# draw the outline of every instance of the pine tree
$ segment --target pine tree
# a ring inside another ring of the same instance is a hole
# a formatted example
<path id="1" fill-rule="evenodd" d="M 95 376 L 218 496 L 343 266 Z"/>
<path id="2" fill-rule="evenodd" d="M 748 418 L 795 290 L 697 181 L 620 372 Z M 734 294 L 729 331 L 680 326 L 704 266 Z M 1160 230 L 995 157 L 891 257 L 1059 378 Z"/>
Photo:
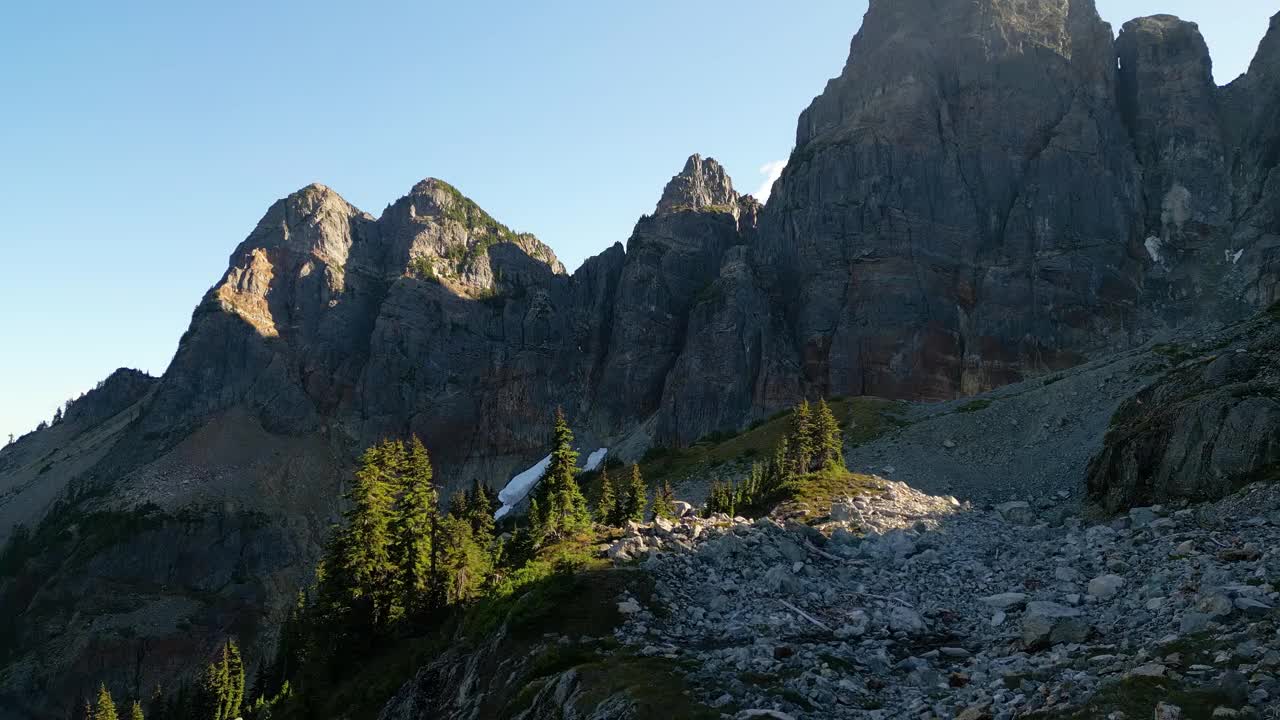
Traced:
<path id="1" fill-rule="evenodd" d="M 572 449 L 573 436 L 562 410 L 557 409 L 553 433 L 553 448 L 550 462 L 538 487 L 536 497 L 540 514 L 541 530 L 546 537 L 557 539 L 567 537 L 587 528 L 590 524 L 590 516 L 585 499 L 576 480 L 578 453 Z"/>
<path id="2" fill-rule="evenodd" d="M 449 516 L 440 521 L 442 575 L 446 579 L 445 600 L 448 604 L 464 603 L 477 597 L 486 580 L 490 570 L 488 553 L 476 541 L 470 524 L 463 518 Z"/>
<path id="3" fill-rule="evenodd" d="M 469 519 L 470 515 L 468 496 L 467 491 L 459 490 L 451 494 L 449 500 L 449 507 L 448 514 L 453 517 L 463 519 Z"/>
<path id="4" fill-rule="evenodd" d="M 96 703 L 93 714 L 93 720 L 119 720 L 113 699 L 105 684 L 101 684 L 98 693 Z"/>
<path id="5" fill-rule="evenodd" d="M 350 629 L 356 634 L 382 628 L 389 619 L 394 594 L 394 568 L 391 555 L 392 539 L 391 525 L 396 481 L 406 463 L 403 443 L 387 441 L 370 448 L 363 454 L 355 481 L 347 495 L 351 506 L 346 515 L 346 525 L 336 536 L 328 552 L 321 576 L 326 587 L 322 592 L 327 601 L 336 605 L 332 613 L 335 619 L 349 617 L 354 626 Z"/>
<path id="6" fill-rule="evenodd" d="M 633 464 L 631 470 L 630 481 L 624 493 L 624 514 L 622 521 L 628 521 L 643 522 L 648 504 L 648 491 L 647 486 L 641 474 L 638 464 Z"/>
<path id="7" fill-rule="evenodd" d="M 791 433 L 789 437 L 791 460 L 795 474 L 805 474 L 811 470 L 814 452 L 813 439 L 813 417 L 809 403 L 805 399 L 793 410 Z"/>
<path id="8" fill-rule="evenodd" d="M 85 700 L 78 720 L 94 720 L 94 714 L 93 707 L 90 700 L 86 699 Z"/>
<path id="9" fill-rule="evenodd" d="M 812 444 L 815 450 L 815 459 L 817 466 L 821 469 L 828 469 L 844 467 L 843 452 L 843 437 L 837 420 L 825 400 L 820 400 L 814 413 L 812 428 L 813 435 Z"/>
<path id="10" fill-rule="evenodd" d="M 410 443 L 403 474 L 397 480 L 401 497 L 395 509 L 392 525 L 393 538 L 390 557 L 399 596 L 397 605 L 402 611 L 415 616 L 428 606 L 429 594 L 432 529 L 438 515 L 438 495 L 432 483 L 433 471 L 426 447 L 415 437 Z M 465 499 L 456 511 L 466 512 Z"/>
<path id="11" fill-rule="evenodd" d="M 747 503 L 754 504 L 766 498 L 764 479 L 764 472 L 759 463 L 753 463 L 749 477 L 746 484 L 747 488 L 746 494 L 748 498 Z"/>
<path id="12" fill-rule="evenodd" d="M 443 545 L 441 529 L 441 519 L 439 511 L 431 515 L 429 527 L 429 556 L 427 573 L 426 604 L 427 609 L 435 610 L 444 607 L 447 603 L 448 598 L 447 594 L 448 580 L 442 561 L 442 549 Z"/>
<path id="13" fill-rule="evenodd" d="M 144 720 L 144 715 L 140 701 L 134 700 L 130 709 L 130 720 Z"/>
<path id="14" fill-rule="evenodd" d="M 767 491 L 771 493 L 781 489 L 793 479 L 791 464 L 791 455 L 789 438 L 783 436 L 775 449 L 774 455 L 770 463 Z"/>
<path id="15" fill-rule="evenodd" d="M 607 526 L 615 526 L 619 525 L 617 500 L 613 485 L 606 468 L 601 469 L 601 487 L 596 510 L 596 517 L 598 522 Z"/>
<path id="16" fill-rule="evenodd" d="M 202 687 L 197 695 L 196 708 L 196 720 L 227 720 L 225 714 L 225 706 L 229 683 L 226 649 L 225 644 L 222 648 L 220 659 L 207 667 L 205 673 Z"/>
<path id="17" fill-rule="evenodd" d="M 148 714 L 152 720 L 167 720 L 166 705 L 166 700 L 161 686 L 157 684 L 154 689 L 148 705 Z"/>
<path id="18" fill-rule="evenodd" d="M 224 662 L 226 666 L 225 674 L 227 678 L 226 693 L 223 705 L 223 719 L 232 720 L 239 717 L 244 698 L 245 682 L 245 675 L 243 661 L 237 645 L 234 640 L 229 640 L 224 647 Z"/>
<path id="19" fill-rule="evenodd" d="M 476 542 L 486 546 L 493 540 L 495 522 L 493 516 L 492 500 L 487 487 L 476 477 L 468 497 L 468 515 Z"/>
<path id="20" fill-rule="evenodd" d="M 664 479 L 662 484 L 655 494 L 653 505 L 653 510 L 655 517 L 659 517 L 665 519 L 671 519 L 675 514 L 675 497 L 669 479 Z"/>

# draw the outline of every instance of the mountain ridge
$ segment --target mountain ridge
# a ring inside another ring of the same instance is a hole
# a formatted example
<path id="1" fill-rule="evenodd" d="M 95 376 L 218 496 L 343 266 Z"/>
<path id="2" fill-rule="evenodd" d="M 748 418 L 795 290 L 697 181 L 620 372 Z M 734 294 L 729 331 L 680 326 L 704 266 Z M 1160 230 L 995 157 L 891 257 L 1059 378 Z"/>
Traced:
<path id="1" fill-rule="evenodd" d="M 615 243 L 568 274 L 548 245 L 503 225 L 445 181 L 424 179 L 374 217 L 317 183 L 273 203 L 196 309 L 166 374 L 131 386 L 91 428 L 55 427 L 0 453 L 1 518 L 35 527 L 51 511 L 64 523 L 154 507 L 153 542 L 103 547 L 84 577 L 76 556 L 52 552 L 33 561 L 42 571 L 31 594 L 0 588 L 27 623 L 20 677 L 4 695 L 32 699 L 36 678 L 99 665 L 136 647 L 133 614 L 33 602 L 35 597 L 90 597 L 107 587 L 119 603 L 157 609 L 148 637 L 176 645 L 171 657 L 199 653 L 234 626 L 251 652 L 269 647 L 296 588 L 306 581 L 356 453 L 383 437 L 417 435 L 427 440 L 446 489 L 502 481 L 543 455 L 553 407 L 564 407 L 583 446 L 608 447 L 615 458 L 638 459 L 651 447 L 688 445 L 712 433 L 736 431 L 805 397 L 858 395 L 949 401 L 1054 372 L 1143 343 L 1171 329 L 1231 321 L 1276 301 L 1280 288 L 1280 130 L 1271 119 L 1280 101 L 1280 14 L 1275 17 L 1249 72 L 1225 87 L 1213 86 L 1207 50 L 1194 25 L 1162 16 L 1129 22 L 1115 41 L 1091 3 L 873 1 L 844 69 L 799 118 L 796 147 L 767 205 L 736 191 L 720 163 L 694 154 L 664 188 L 652 214 L 640 217 L 625 246 Z M 96 638 L 92 648 L 49 637 L 59 626 Z M 246 562 L 267 581 L 237 583 Z M 42 474 L 35 456 L 66 454 Z M 26 448 L 22 472 L 3 469 Z M 204 569 L 174 578 L 178 562 Z M 163 659 L 151 673 L 164 677 L 175 664 Z M 925 4 L 942 15 L 911 13 Z"/>

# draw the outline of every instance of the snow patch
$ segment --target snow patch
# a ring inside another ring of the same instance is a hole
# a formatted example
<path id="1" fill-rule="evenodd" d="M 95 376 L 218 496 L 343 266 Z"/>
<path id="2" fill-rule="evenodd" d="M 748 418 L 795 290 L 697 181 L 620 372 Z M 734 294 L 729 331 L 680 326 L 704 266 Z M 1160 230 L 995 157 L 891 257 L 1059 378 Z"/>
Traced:
<path id="1" fill-rule="evenodd" d="M 549 454 L 529 468 L 513 477 L 499 493 L 499 499 L 503 504 L 494 515 L 496 520 L 500 520 L 512 511 L 516 505 L 524 499 L 542 477 L 551 461 L 551 455 Z"/>
<path id="2" fill-rule="evenodd" d="M 608 452 L 608 448 L 599 448 L 588 456 L 584 469 L 584 471 L 589 472 L 598 469 Z"/>
<path id="3" fill-rule="evenodd" d="M 498 497 L 502 505 L 494 514 L 495 520 L 500 520 L 511 512 L 518 504 L 524 500 L 542 478 L 550 464 L 551 458 L 550 454 L 531 467 L 513 477 L 499 493 Z M 607 454 L 609 448 L 599 448 L 588 456 L 584 470 L 588 472 L 595 470 L 600 466 Z"/>
<path id="4" fill-rule="evenodd" d="M 1229 250 L 1224 251 L 1227 261 L 1233 265 L 1237 265 L 1243 254 L 1244 250 L 1242 249 L 1236 251 L 1233 253 Z"/>
<path id="5" fill-rule="evenodd" d="M 1153 236 L 1147 238 L 1144 244 L 1147 251 L 1153 261 L 1158 263 L 1162 263 L 1162 259 L 1160 253 L 1163 244 L 1159 238 Z"/>

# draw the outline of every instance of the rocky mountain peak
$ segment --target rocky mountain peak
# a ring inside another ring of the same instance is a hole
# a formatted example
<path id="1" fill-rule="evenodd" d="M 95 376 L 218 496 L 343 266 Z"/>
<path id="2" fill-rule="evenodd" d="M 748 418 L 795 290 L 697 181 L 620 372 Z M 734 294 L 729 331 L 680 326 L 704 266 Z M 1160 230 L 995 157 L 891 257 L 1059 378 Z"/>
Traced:
<path id="1" fill-rule="evenodd" d="M 100 422 L 118 413 L 139 400 L 154 387 L 158 379 L 140 371 L 127 368 L 120 368 L 98 384 L 95 388 L 68 404 L 64 418 L 65 422 L 74 422 L 86 424 Z"/>
<path id="2" fill-rule="evenodd" d="M 739 196 L 733 188 L 731 180 L 723 167 L 714 159 L 694 154 L 688 158 L 683 170 L 671 179 L 665 188 L 657 207 L 657 214 L 664 214 L 686 210 L 699 210 L 711 208 L 732 208 L 736 206 Z"/>

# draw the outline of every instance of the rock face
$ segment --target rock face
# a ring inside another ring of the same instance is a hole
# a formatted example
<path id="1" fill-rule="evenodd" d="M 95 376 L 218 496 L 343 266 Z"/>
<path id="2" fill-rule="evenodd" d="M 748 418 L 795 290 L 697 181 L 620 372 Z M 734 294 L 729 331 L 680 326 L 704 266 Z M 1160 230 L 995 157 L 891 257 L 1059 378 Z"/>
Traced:
<path id="1" fill-rule="evenodd" d="M 1138 254 L 1139 167 L 1115 100 L 1117 82 L 1111 34 L 1089 0 L 1032 4 L 992 0 L 938 3 L 872 1 L 844 71 L 801 116 L 795 150 L 762 218 L 762 235 L 780 267 L 806 381 L 823 392 L 939 399 L 974 393 L 1035 373 L 1075 364 L 1084 354 L 1128 342 L 1141 289 L 1142 261 Z"/>
<path id="2" fill-rule="evenodd" d="M 767 206 L 735 192 L 723 166 L 693 155 L 630 236 L 568 274 L 546 244 L 506 227 L 445 181 L 424 179 L 375 219 L 322 185 L 311 185 L 273 204 L 195 311 L 168 371 L 158 381 L 122 374 L 70 410 L 66 421 L 0 451 L 0 538 L 23 522 L 41 539 L 0 580 L 0 615 L 19 619 L 0 712 L 44 713 L 48 697 L 70 701 L 86 679 L 151 684 L 236 633 L 253 660 L 265 650 L 338 511 L 345 475 L 360 449 L 383 436 L 424 437 L 445 484 L 500 483 L 544 455 L 552 409 L 564 407 L 582 444 L 634 459 L 653 445 L 687 445 L 712 432 L 735 430 L 809 395 L 860 394 L 930 400 L 970 395 L 1129 346 L 1167 328 L 1240 316 L 1275 301 L 1280 268 L 1280 15 L 1247 74 L 1223 89 L 1212 86 L 1208 54 L 1195 26 L 1164 15 L 1127 23 L 1117 43 L 1089 0 L 873 0 L 844 70 L 800 117 L 795 150 Z M 1096 467 L 1095 493 L 1117 506 L 1141 498 L 1200 494 L 1275 461 L 1273 396 L 1237 396 L 1188 375 L 1152 391 L 1151 399 L 1182 409 L 1116 435 Z M 1241 388 L 1267 385 L 1269 360 L 1252 354 L 1253 366 L 1215 369 Z M 89 555 L 55 538 L 126 520 Z M 1212 453 L 1177 459 L 1175 445 L 1221 435 Z M 140 648 L 167 648 L 124 678 Z M 1158 411 L 1153 403 L 1129 409 L 1132 418 Z M 246 567 L 265 582 L 239 582 Z M 94 637 L 87 646 L 51 637 Z M 170 567 L 200 568 L 175 579 Z"/>
<path id="3" fill-rule="evenodd" d="M 1196 346 L 1174 344 L 1160 347 L 1172 367 L 1156 382 L 1119 408 L 1101 451 L 1093 460 L 1088 471 L 1088 488 L 1092 496 L 1111 511 L 1181 499 L 1208 500 L 1224 497 L 1239 486 L 1257 480 L 1280 479 L 1280 309 L 1273 309 L 1257 318 L 1226 330 Z"/>

